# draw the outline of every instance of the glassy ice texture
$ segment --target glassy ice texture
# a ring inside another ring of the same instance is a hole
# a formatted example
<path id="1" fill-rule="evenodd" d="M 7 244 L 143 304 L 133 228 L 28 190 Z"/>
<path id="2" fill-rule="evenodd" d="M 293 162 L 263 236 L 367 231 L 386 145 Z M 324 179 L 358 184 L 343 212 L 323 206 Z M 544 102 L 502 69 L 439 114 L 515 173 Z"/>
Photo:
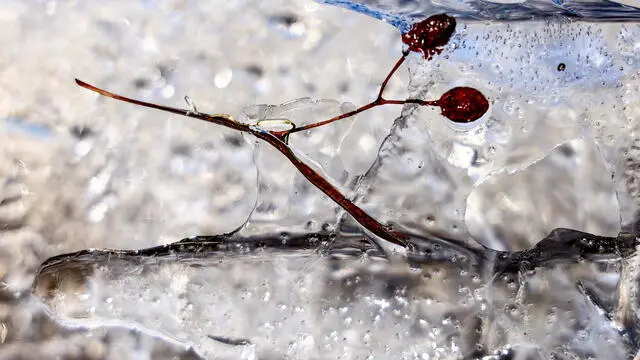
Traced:
<path id="1" fill-rule="evenodd" d="M 256 248 L 255 243 L 228 242 L 221 238 L 186 240 L 178 244 L 139 251 L 118 252 L 93 250 L 52 259 L 43 266 L 34 287 L 34 292 L 63 324 L 85 328 L 116 327 L 140 328 L 166 341 L 193 344 L 197 353 L 209 358 L 238 359 L 272 358 L 327 359 L 339 358 L 352 359 L 370 358 L 431 359 L 472 358 L 497 355 L 489 358 L 567 358 L 624 359 L 636 348 L 631 340 L 635 330 L 624 318 L 612 319 L 630 309 L 629 304 L 615 295 L 624 256 L 628 257 L 634 250 L 634 238 L 602 238 L 568 230 L 553 232 L 532 251 L 515 253 L 478 252 L 452 243 L 415 240 L 420 252 L 407 263 L 390 263 L 363 248 L 336 246 L 325 255 L 311 248 L 326 249 L 328 237 L 293 238 L 289 246 L 281 246 L 277 238 L 262 238 L 272 249 Z M 637 295 L 637 285 L 631 287 L 629 295 Z"/>
<path id="2" fill-rule="evenodd" d="M 0 167 L 0 359 L 68 357 L 72 358 L 353 359 L 629 359 L 639 351 L 637 212 L 639 207 L 640 31 L 637 8 L 630 3 L 589 1 L 535 2 L 333 2 L 386 21 L 397 28 L 353 12 L 309 2 L 125 2 L 107 5 L 97 2 L 48 2 L 39 6 L 10 1 L 0 9 L 1 39 L 11 44 L 0 51 Z M 449 122 L 438 108 L 388 105 L 312 130 L 292 134 L 287 142 L 296 155 L 377 220 L 409 235 L 411 247 L 400 255 L 381 252 L 361 226 L 309 182 L 276 150 L 248 135 L 96 97 L 72 85 L 74 76 L 128 96 L 209 113 L 229 112 L 239 121 L 270 131 L 314 123 L 351 110 L 375 98 L 380 83 L 401 52 L 400 34 L 415 20 L 445 11 L 459 18 L 456 32 L 441 54 L 430 60 L 411 53 L 383 95 L 389 99 L 435 100 L 454 86 L 473 86 L 490 99 L 489 111 L 477 121 L 462 125 Z"/>
<path id="3" fill-rule="evenodd" d="M 266 144 L 257 143 L 255 161 L 258 174 L 258 199 L 248 222 L 242 230 L 242 234 L 253 233 L 267 234 L 282 231 L 299 233 L 320 231 L 325 226 L 335 224 L 337 220 L 336 210 L 338 206 L 312 185 L 288 162 L 283 160 L 282 154 Z M 345 192 L 356 174 L 348 172 L 343 157 L 340 156 L 342 151 L 353 151 L 350 145 L 344 143 L 354 120 L 350 119 L 334 124 L 291 136 L 289 143 L 296 151 L 296 153 L 326 177 L 333 179 L 333 183 Z M 289 123 L 302 126 L 327 119 L 355 109 L 355 105 L 332 100 L 314 100 L 310 98 L 302 98 L 280 105 L 257 105 L 245 107 L 239 121 L 250 124 L 254 124 L 268 130 L 286 130 Z"/>
<path id="4" fill-rule="evenodd" d="M 437 231 L 464 238 L 467 229 L 483 245 L 496 249 L 522 249 L 530 246 L 555 227 L 567 227 L 615 237 L 622 224 L 632 223 L 638 202 L 629 161 L 624 161 L 638 140 L 637 115 L 640 95 L 638 77 L 640 53 L 637 40 L 640 36 L 640 27 L 636 24 L 599 24 L 558 22 L 467 24 L 460 29 L 444 55 L 428 62 L 415 55 L 410 63 L 411 78 L 410 96 L 425 99 L 436 99 L 449 88 L 463 85 L 478 88 L 491 99 L 491 108 L 479 122 L 459 126 L 447 121 L 435 109 L 406 107 L 380 151 L 373 175 L 363 182 L 368 191 L 361 201 L 368 210 L 384 221 L 396 221 L 420 232 Z"/>
<path id="5" fill-rule="evenodd" d="M 187 94 L 200 111 L 227 112 L 239 117 L 244 107 L 253 104 L 277 104 L 307 96 L 364 102 L 385 74 L 378 74 L 378 61 L 392 62 L 399 45 L 394 28 L 342 9 L 309 2 L 186 2 L 150 1 L 55 1 L 39 2 L 3 1 L 0 7 L 0 171 L 0 358 L 129 358 L 138 356 L 155 358 L 198 357 L 183 345 L 156 339 L 140 326 L 132 332 L 125 326 L 87 328 L 61 325 L 55 313 L 50 313 L 31 297 L 30 290 L 41 263 L 52 256 L 88 248 L 138 249 L 171 242 L 193 235 L 227 233 L 245 223 L 256 204 L 258 189 L 253 139 L 204 124 L 108 102 L 77 87 L 72 79 L 79 78 L 141 98 L 171 105 L 188 107 L 183 98 Z M 392 120 L 385 109 L 370 118 L 379 140 L 385 135 Z M 274 227 L 265 227 L 260 234 L 290 230 Z M 399 93 L 404 87 L 396 84 L 389 89 Z M 368 155 L 370 163 L 375 157 L 375 148 Z M 305 228 L 314 217 L 299 223 Z M 359 34 L 347 40 L 341 34 Z M 319 221 L 308 226 L 321 228 Z M 326 209 L 318 207 L 314 215 Z"/>

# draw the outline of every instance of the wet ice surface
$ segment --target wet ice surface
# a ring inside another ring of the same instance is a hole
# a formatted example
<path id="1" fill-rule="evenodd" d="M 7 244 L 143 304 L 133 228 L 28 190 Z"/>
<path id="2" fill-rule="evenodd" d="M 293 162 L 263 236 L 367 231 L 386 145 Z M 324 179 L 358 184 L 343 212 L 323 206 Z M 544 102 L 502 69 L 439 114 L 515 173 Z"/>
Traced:
<path id="1" fill-rule="evenodd" d="M 179 244 L 136 252 L 89 251 L 51 259 L 44 266 L 35 283 L 34 292 L 64 325 L 86 329 L 109 327 L 143 328 L 166 341 L 193 344 L 197 353 L 210 358 L 293 358 L 298 359 L 369 358 L 430 359 L 469 358 L 508 353 L 544 358 L 559 357 L 624 359 L 634 347 L 630 340 L 635 335 L 614 319 L 617 308 L 625 305 L 614 295 L 622 265 L 621 257 L 628 257 L 634 250 L 634 239 L 629 236 L 618 239 L 601 238 L 563 229 L 554 233 L 529 252 L 511 253 L 479 252 L 443 241 L 416 239 L 417 249 L 409 262 L 388 262 L 377 253 L 347 242 L 334 243 L 328 251 L 329 238 L 317 235 L 291 239 L 288 245 L 282 245 L 280 238 L 262 238 L 263 246 L 256 247 L 254 238 L 245 242 L 219 238 L 185 240 Z"/>
<path id="2" fill-rule="evenodd" d="M 566 227 L 614 237 L 622 224 L 632 223 L 638 200 L 632 166 L 624 161 L 639 138 L 637 130 L 639 49 L 637 44 L 624 41 L 631 33 L 640 34 L 638 24 L 608 24 L 560 22 L 469 24 L 459 30 L 445 55 L 427 63 L 418 57 L 412 58 L 410 94 L 419 98 L 434 99 L 451 87 L 464 85 L 478 88 L 492 100 L 487 114 L 477 122 L 464 127 L 454 126 L 431 108 L 407 108 L 392 130 L 390 139 L 382 146 L 375 169 L 376 175 L 365 180 L 368 193 L 362 201 L 377 218 L 406 224 L 421 231 L 435 230 L 455 236 L 464 236 L 466 227 L 476 239 L 490 248 L 519 250 L 530 246 L 555 227 Z"/>
<path id="3" fill-rule="evenodd" d="M 1 151 L 2 191 L 0 195 L 0 358 L 48 357 L 131 358 L 304 358 L 315 359 L 418 358 L 628 358 L 638 348 L 636 225 L 639 103 L 640 29 L 637 23 L 530 22 L 522 23 L 461 23 L 443 54 L 428 62 L 413 54 L 407 61 L 411 77 L 400 71 L 385 94 L 388 98 L 436 99 L 452 86 L 478 87 L 491 101 L 490 111 L 478 122 L 462 127 L 449 124 L 434 108 L 384 107 L 323 127 L 291 135 L 289 143 L 298 155 L 376 218 L 414 236 L 407 260 L 384 257 L 368 243 L 360 228 L 268 145 L 231 131 L 99 98 L 72 85 L 74 76 L 138 98 L 185 107 L 184 94 L 202 112 L 226 112 L 259 126 L 302 125 L 341 114 L 374 98 L 379 84 L 400 53 L 399 33 L 387 25 L 341 9 L 306 2 L 197 4 L 170 2 L 110 4 L 50 2 L 38 8 L 12 1 L 0 11 L 4 40 L 21 39 L 21 46 L 2 49 Z M 198 234 L 221 234 L 240 227 L 234 235 L 188 239 L 179 244 L 136 251 L 83 251 L 44 260 L 48 257 L 88 248 L 142 249 Z M 76 44 L 73 62 L 68 44 Z"/>

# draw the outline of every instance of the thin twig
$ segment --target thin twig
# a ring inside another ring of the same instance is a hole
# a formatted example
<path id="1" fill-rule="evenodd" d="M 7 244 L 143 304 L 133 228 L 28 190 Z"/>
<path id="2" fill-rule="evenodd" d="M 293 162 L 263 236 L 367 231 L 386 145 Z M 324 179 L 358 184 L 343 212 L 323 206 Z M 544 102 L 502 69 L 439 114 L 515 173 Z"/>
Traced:
<path id="1" fill-rule="evenodd" d="M 297 157 L 280 136 L 254 126 L 237 122 L 231 116 L 224 114 L 211 115 L 192 111 L 155 104 L 130 98 L 101 89 L 80 80 L 76 79 L 76 83 L 82 87 L 108 97 L 121 101 L 193 118 L 223 126 L 236 130 L 248 133 L 268 143 L 275 148 L 287 158 L 306 179 L 328 196 L 352 216 L 362 226 L 374 234 L 397 245 L 406 246 L 408 237 L 404 234 L 390 229 L 380 223 L 346 197 L 334 186 Z"/>

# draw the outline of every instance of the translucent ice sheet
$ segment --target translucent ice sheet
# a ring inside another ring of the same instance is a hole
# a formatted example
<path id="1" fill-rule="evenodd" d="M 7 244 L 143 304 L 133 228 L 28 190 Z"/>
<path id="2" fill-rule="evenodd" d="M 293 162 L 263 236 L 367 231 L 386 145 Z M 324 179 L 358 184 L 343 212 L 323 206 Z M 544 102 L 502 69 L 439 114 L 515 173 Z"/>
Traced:
<path id="1" fill-rule="evenodd" d="M 311 2 L 166 2 L 48 2 L 39 5 L 7 0 L 0 11 L 5 45 L 0 53 L 0 197 L 0 359 L 41 358 L 386 359 L 562 358 L 627 359 L 639 352 L 637 232 L 640 96 L 640 27 L 635 6 L 618 2 L 396 2 L 339 3 L 387 23 L 351 11 Z M 247 134 L 99 97 L 73 84 L 75 77 L 130 97 L 207 113 L 230 113 L 238 122 L 262 131 L 303 126 L 347 112 L 374 99 L 388 70 L 403 53 L 399 35 L 415 21 L 445 9 L 459 20 L 452 40 L 432 60 L 411 53 L 383 93 L 386 99 L 436 100 L 453 86 L 475 87 L 489 99 L 489 111 L 477 121 L 460 125 L 445 119 L 438 108 L 411 104 L 382 106 L 324 126 L 292 134 L 285 139 L 294 156 L 334 187 L 346 201 L 369 214 L 386 231 L 407 236 L 404 249 L 372 234 L 366 223 L 318 189 L 275 148 Z"/>

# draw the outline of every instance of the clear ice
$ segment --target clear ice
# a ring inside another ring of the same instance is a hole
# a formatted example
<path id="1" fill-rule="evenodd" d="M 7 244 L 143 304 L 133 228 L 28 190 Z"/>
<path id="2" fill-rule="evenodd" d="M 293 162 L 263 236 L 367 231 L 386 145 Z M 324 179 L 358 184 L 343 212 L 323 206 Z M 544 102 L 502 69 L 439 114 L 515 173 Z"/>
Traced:
<path id="1" fill-rule="evenodd" d="M 0 188 L 0 360 L 27 357 L 272 359 L 629 359 L 639 351 L 637 212 L 640 207 L 640 126 L 640 28 L 635 7 L 617 2 L 569 1 L 554 5 L 543 0 L 516 2 L 495 1 L 484 9 L 467 1 L 447 10 L 459 17 L 457 32 L 441 54 L 428 62 L 417 54 L 410 55 L 404 68 L 393 77 L 386 97 L 433 100 L 454 86 L 474 86 L 490 99 L 490 110 L 479 121 L 461 126 L 447 121 L 436 108 L 388 105 L 318 128 L 290 135 L 289 144 L 297 155 L 378 221 L 410 234 L 413 247 L 402 256 L 385 257 L 370 241 L 370 235 L 272 148 L 247 135 L 103 99 L 96 100 L 75 87 L 71 100 L 18 88 L 19 73 L 46 74 L 59 58 L 51 55 L 49 63 L 25 62 L 0 71 L 0 93 L 21 101 L 0 103 Z M 28 6 L 11 0 L 0 14 L 6 33 L 28 37 L 24 51 L 42 57 L 66 47 L 54 41 L 38 46 L 49 32 L 61 31 L 81 14 L 100 14 L 81 24 L 90 40 L 74 39 L 86 50 L 51 83 L 71 82 L 85 70 L 110 90 L 126 88 L 129 95 L 165 103 L 186 93 L 204 113 L 212 101 L 214 112 L 231 112 L 241 122 L 273 130 L 304 125 L 344 113 L 373 99 L 388 67 L 400 56 L 399 31 L 359 15 L 316 3 L 270 4 L 275 12 L 247 4 L 128 3 L 120 8 L 50 2 L 31 18 Z M 384 20 L 401 29 L 429 12 L 453 6 L 451 2 L 332 2 Z M 10 64 L 14 55 L 7 49 L 0 51 L 0 63 Z M 141 21 L 156 10 L 166 15 L 161 20 Z M 46 18 L 41 31 L 21 32 Z M 377 51 L 367 59 L 358 51 L 368 46 Z M 346 61 L 332 63 L 343 51 Z M 514 22 L 495 14 L 512 14 Z M 190 38 L 194 45 L 179 46 Z"/>

